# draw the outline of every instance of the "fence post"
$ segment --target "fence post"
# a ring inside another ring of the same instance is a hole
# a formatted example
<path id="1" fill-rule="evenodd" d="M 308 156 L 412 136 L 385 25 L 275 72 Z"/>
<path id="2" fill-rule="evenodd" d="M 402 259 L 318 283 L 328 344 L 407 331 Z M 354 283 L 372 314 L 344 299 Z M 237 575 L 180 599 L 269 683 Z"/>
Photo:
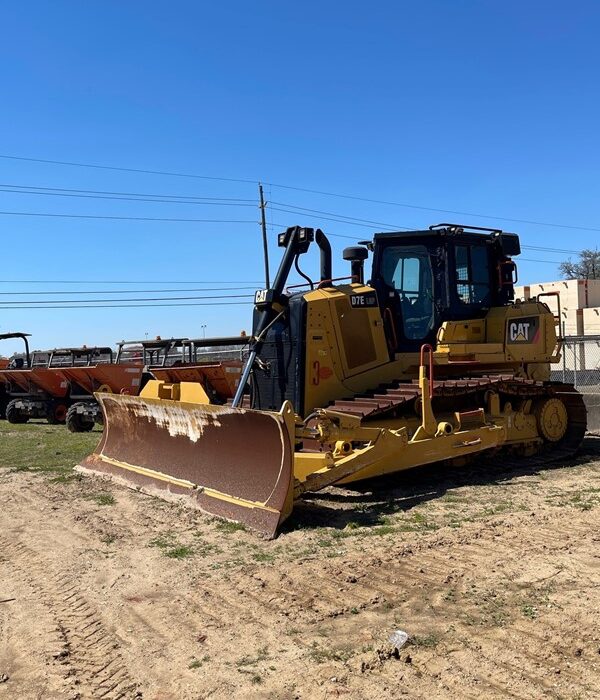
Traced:
<path id="1" fill-rule="evenodd" d="M 573 341 L 574 366 L 574 387 L 577 388 L 577 373 L 578 369 L 577 360 L 577 341 Z"/>
<path id="2" fill-rule="evenodd" d="M 566 357 L 567 345 L 565 341 L 565 323 L 563 320 L 562 338 L 563 336 L 563 346 L 562 350 L 563 350 L 562 354 L 563 358 L 563 383 L 566 383 Z"/>

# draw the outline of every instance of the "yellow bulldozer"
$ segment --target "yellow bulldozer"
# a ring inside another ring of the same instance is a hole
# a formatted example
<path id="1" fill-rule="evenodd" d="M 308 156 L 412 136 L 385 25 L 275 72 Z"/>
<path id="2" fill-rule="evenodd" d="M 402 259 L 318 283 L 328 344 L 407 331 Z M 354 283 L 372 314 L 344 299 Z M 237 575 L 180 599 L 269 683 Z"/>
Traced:
<path id="1" fill-rule="evenodd" d="M 351 276 L 332 280 L 332 249 L 323 231 L 293 226 L 277 237 L 283 253 L 272 287 L 256 292 L 252 342 L 234 399 L 229 404 L 214 405 L 198 384 L 150 381 L 139 396 L 97 394 L 104 413 L 104 432 L 97 449 L 80 465 L 84 470 L 111 474 L 129 485 L 168 498 L 186 499 L 207 513 L 240 522 L 272 538 L 304 492 L 384 475 L 431 463 L 460 464 L 481 454 L 509 453 L 513 461 L 541 453 L 567 457 L 579 447 L 586 429 L 586 410 L 581 396 L 572 386 L 551 380 L 551 364 L 560 360 L 558 321 L 542 298 L 514 301 L 516 266 L 512 258 L 521 252 L 518 235 L 497 230 L 442 223 L 427 230 L 376 234 L 373 239 L 343 250 Z M 320 274 L 315 280 L 300 270 L 299 261 L 313 243 L 320 248 Z M 293 266 L 307 281 L 304 288 L 286 286 Z M 364 262 L 372 253 L 371 277 L 365 282 Z"/>

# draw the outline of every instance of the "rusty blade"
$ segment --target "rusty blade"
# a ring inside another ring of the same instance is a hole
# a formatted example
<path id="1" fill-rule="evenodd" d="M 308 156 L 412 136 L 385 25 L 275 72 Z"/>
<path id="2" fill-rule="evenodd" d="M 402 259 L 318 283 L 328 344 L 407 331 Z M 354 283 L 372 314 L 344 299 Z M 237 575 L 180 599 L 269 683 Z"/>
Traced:
<path id="1" fill-rule="evenodd" d="M 162 497 L 187 497 L 192 504 L 209 513 L 242 523 L 270 537 L 275 536 L 278 525 L 291 513 L 293 490 L 293 444 L 291 435 L 282 414 L 212 405 L 204 405 L 120 395 L 100 393 L 95 395 L 104 411 L 104 432 L 98 448 L 79 465 L 85 470 L 101 471 L 118 477 L 128 485 Z"/>

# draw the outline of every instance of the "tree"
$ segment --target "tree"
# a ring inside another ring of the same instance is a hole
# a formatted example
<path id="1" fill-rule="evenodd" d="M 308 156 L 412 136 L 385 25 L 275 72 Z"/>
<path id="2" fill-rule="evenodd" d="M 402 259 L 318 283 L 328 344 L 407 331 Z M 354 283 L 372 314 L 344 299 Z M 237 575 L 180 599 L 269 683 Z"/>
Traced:
<path id="1" fill-rule="evenodd" d="M 600 279 L 600 250 L 585 249 L 580 252 L 578 261 L 574 262 L 570 260 L 560 263 L 559 268 L 563 277 L 567 279 Z"/>

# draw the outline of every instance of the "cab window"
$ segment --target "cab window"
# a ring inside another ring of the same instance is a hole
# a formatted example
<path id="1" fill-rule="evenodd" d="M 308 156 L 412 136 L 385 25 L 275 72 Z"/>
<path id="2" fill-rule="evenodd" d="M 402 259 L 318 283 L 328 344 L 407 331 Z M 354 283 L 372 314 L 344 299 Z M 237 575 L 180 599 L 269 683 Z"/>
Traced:
<path id="1" fill-rule="evenodd" d="M 425 246 L 390 246 L 384 249 L 382 260 L 382 271 L 384 280 L 388 286 L 394 289 L 400 302 L 403 332 L 407 339 L 418 340 L 425 338 L 434 326 L 433 278 L 429 254 Z"/>
<path id="2" fill-rule="evenodd" d="M 470 246 L 462 245 L 456 245 L 455 250 L 456 285 L 458 299 L 464 304 L 474 304 L 484 306 L 489 305 L 491 293 L 490 286 L 490 276 L 488 250 L 485 246 L 477 245 Z"/>

